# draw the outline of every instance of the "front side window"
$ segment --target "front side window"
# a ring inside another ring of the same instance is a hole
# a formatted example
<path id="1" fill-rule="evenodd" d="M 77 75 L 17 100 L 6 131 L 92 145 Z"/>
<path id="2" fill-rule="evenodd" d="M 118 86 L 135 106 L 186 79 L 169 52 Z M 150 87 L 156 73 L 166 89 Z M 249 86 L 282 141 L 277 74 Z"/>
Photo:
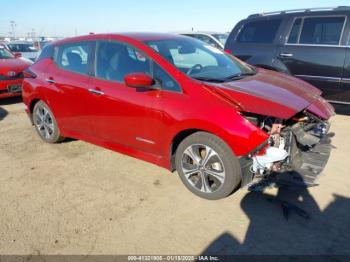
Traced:
<path id="1" fill-rule="evenodd" d="M 145 73 L 151 75 L 150 61 L 144 54 L 128 45 L 116 42 L 109 42 L 99 42 L 97 46 L 96 61 L 96 75 L 98 78 L 108 80 L 120 82 L 124 83 L 124 77 L 128 74 L 132 73 L 139 72 Z"/>
<path id="2" fill-rule="evenodd" d="M 157 64 L 155 63 L 153 63 L 153 77 L 158 85 L 159 85 L 162 90 L 165 90 L 177 92 L 181 92 L 181 89 L 177 82 L 163 69 Z"/>
<path id="3" fill-rule="evenodd" d="M 304 44 L 327 45 L 339 45 L 343 28 L 344 27 L 345 17 L 317 17 L 313 18 L 305 18 L 304 21 L 303 26 L 300 37 L 300 44 Z"/>
<path id="4" fill-rule="evenodd" d="M 217 43 L 212 39 L 209 36 L 205 35 L 197 35 L 196 38 L 206 43 L 215 47 L 218 47 Z"/>
<path id="5" fill-rule="evenodd" d="M 227 41 L 228 37 L 228 34 L 213 34 L 212 36 L 218 40 L 222 45 L 225 45 Z"/>
<path id="6" fill-rule="evenodd" d="M 269 43 L 273 43 L 274 40 L 277 32 L 281 23 L 281 19 L 270 19 L 272 20 L 257 21 L 249 22 L 245 24 L 238 36 L 237 41 L 240 43 L 263 43 L 267 44 Z"/>
<path id="7" fill-rule="evenodd" d="M 84 74 L 88 75 L 89 71 L 89 66 L 88 66 L 90 58 L 91 48 L 91 43 L 87 42 L 80 43 L 68 44 L 60 46 L 56 52 L 54 60 L 58 66 L 68 71 L 75 72 L 75 73 Z"/>
<path id="8" fill-rule="evenodd" d="M 216 82 L 231 81 L 236 77 L 242 77 L 242 76 L 255 73 L 255 69 L 226 54 L 218 49 L 200 41 L 189 38 L 176 38 L 172 39 L 168 39 L 151 41 L 146 41 L 146 44 L 152 48 L 181 71 L 191 77 L 199 80 Z"/>

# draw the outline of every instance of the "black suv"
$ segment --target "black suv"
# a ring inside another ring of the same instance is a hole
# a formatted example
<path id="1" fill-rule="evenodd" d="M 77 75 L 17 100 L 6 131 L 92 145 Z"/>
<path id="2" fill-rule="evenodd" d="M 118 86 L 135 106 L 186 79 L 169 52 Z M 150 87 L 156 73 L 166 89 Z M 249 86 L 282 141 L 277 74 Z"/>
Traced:
<path id="1" fill-rule="evenodd" d="M 252 15 L 238 23 L 231 33 L 224 49 L 250 64 L 268 69 L 290 74 L 309 82 L 323 91 L 323 96 L 331 102 L 350 104 L 350 13 L 350 7 L 341 7 L 331 8 L 316 8 L 300 10 L 294 10 L 257 14 Z"/>

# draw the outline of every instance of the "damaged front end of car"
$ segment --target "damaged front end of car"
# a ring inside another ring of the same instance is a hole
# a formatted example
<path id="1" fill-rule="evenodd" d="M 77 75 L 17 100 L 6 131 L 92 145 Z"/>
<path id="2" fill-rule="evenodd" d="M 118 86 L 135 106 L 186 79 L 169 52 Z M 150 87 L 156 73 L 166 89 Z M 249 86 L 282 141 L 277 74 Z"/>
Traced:
<path id="1" fill-rule="evenodd" d="M 245 157 L 241 158 L 241 163 L 243 174 L 242 186 L 249 186 L 262 179 L 270 178 L 274 178 L 277 184 L 295 185 L 308 187 L 316 185 L 316 180 L 325 167 L 330 156 L 331 148 L 329 132 L 330 126 L 329 122 L 306 110 L 297 114 L 288 120 L 272 117 L 263 116 L 251 113 L 240 113 L 248 121 L 261 129 L 269 135 L 269 140 L 263 145 L 256 150 Z"/>

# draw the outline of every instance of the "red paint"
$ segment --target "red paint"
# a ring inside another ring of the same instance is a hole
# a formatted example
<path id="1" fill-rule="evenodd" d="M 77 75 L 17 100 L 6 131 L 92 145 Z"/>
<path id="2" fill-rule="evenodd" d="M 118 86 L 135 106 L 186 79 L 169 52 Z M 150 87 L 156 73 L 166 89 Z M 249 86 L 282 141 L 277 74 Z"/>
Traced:
<path id="1" fill-rule="evenodd" d="M 171 148 L 174 138 L 183 131 L 196 129 L 210 132 L 225 141 L 237 156 L 243 156 L 251 152 L 267 140 L 269 136 L 240 115 L 239 111 L 253 112 L 287 119 L 307 108 L 312 112 L 323 118 L 328 118 L 331 112 L 326 102 L 320 100 L 318 90 L 299 80 L 288 76 L 260 69 L 257 75 L 229 83 L 221 84 L 210 84 L 191 79 L 141 41 L 174 38 L 174 35 L 129 33 L 121 35 L 113 34 L 85 36 L 57 41 L 56 45 L 84 40 L 108 39 L 124 42 L 141 50 L 171 75 L 183 89 L 182 93 L 151 89 L 140 92 L 137 88 L 131 88 L 124 84 L 71 73 L 57 67 L 51 59 L 43 59 L 29 68 L 38 77 L 25 80 L 23 86 L 23 98 L 27 108 L 27 113 L 31 114 L 30 108 L 35 100 L 43 100 L 49 105 L 57 120 L 63 136 L 84 140 L 170 169 Z M 127 82 L 147 83 L 150 79 L 134 74 L 128 77 Z M 90 94 L 89 89 L 101 91 L 104 95 Z M 48 83 L 45 79 L 53 79 L 56 83 Z M 141 142 L 138 138 L 150 141 L 151 143 Z"/>

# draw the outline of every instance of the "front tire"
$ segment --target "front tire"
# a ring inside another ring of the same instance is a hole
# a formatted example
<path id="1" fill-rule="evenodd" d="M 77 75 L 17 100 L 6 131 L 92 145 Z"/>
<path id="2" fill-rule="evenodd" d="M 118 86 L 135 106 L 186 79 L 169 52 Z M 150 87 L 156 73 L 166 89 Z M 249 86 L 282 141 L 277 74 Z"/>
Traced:
<path id="1" fill-rule="evenodd" d="M 55 118 L 52 112 L 47 104 L 42 101 L 40 101 L 35 104 L 33 111 L 33 122 L 36 130 L 38 134 L 42 140 L 48 143 L 55 143 L 65 140 L 63 139 L 65 138 L 60 136 L 60 131 Z"/>
<path id="2" fill-rule="evenodd" d="M 212 200 L 216 200 L 224 198 L 231 194 L 237 187 L 240 183 L 241 179 L 241 168 L 238 159 L 226 143 L 219 138 L 211 134 L 204 132 L 197 132 L 183 140 L 177 149 L 175 158 L 177 171 L 184 185 L 193 193 L 200 197 Z"/>

